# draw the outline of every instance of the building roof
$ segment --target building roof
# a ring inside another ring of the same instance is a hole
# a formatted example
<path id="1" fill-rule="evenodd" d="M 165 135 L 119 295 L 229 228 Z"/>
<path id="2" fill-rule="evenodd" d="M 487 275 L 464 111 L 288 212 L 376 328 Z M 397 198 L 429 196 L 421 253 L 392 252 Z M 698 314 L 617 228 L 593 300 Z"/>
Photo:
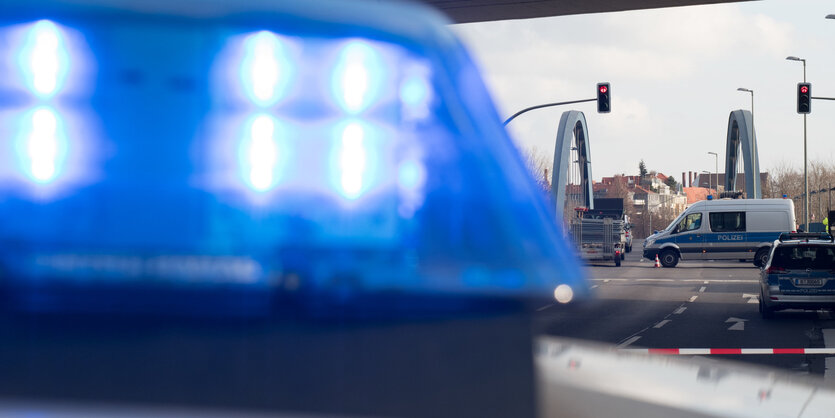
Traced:
<path id="1" fill-rule="evenodd" d="M 648 195 L 651 194 L 656 194 L 656 193 L 641 186 L 635 185 L 632 189 L 633 189 L 635 194 L 643 195 L 644 194 Z"/>
<path id="2" fill-rule="evenodd" d="M 684 187 L 683 190 L 687 197 L 687 204 L 690 205 L 694 203 L 699 201 L 706 200 L 708 195 L 715 194 L 715 190 L 713 189 L 701 187 Z"/>

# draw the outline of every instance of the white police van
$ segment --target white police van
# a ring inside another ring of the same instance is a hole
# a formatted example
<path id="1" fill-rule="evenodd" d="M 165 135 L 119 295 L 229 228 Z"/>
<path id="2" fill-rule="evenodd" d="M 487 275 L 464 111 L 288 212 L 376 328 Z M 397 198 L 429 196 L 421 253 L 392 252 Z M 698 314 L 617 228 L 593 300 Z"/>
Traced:
<path id="1" fill-rule="evenodd" d="M 697 202 L 676 218 L 668 227 L 661 231 L 657 231 L 645 240 L 643 257 L 654 260 L 657 254 L 663 267 L 675 267 L 679 260 L 740 260 L 753 261 L 756 266 L 763 266 L 767 260 L 771 244 L 783 233 L 795 230 L 794 206 L 792 201 L 787 199 L 743 199 L 739 200 L 723 199 Z"/>

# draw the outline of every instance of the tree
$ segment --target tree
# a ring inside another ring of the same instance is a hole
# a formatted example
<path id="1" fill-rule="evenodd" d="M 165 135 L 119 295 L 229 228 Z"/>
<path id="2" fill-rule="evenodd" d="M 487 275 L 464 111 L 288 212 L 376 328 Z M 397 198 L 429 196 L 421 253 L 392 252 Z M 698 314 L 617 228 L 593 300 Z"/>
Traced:
<path id="1" fill-rule="evenodd" d="M 638 166 L 639 170 L 639 175 L 641 179 L 645 178 L 646 177 L 648 173 L 645 162 L 641 159 Z"/>
<path id="2" fill-rule="evenodd" d="M 665 184 L 669 186 L 670 188 L 675 190 L 677 187 L 677 183 L 674 177 L 672 176 L 668 176 L 665 182 Z"/>
<path id="3" fill-rule="evenodd" d="M 830 203 L 829 198 L 830 193 L 829 189 L 835 186 L 835 164 L 828 161 L 813 161 L 809 164 L 808 177 L 810 197 L 809 202 L 810 221 L 819 220 L 826 218 Z M 763 185 L 763 189 L 768 191 L 771 196 L 779 198 L 785 195 L 790 199 L 794 199 L 797 223 L 802 223 L 803 209 L 803 174 L 802 169 L 797 169 L 785 161 L 778 164 L 769 171 L 769 185 Z"/>
<path id="4" fill-rule="evenodd" d="M 525 165 L 537 183 L 544 192 L 549 193 L 551 189 L 550 182 L 550 170 L 553 164 L 551 159 L 545 152 L 538 148 L 534 147 L 532 148 L 525 148 L 521 150 L 522 155 Z"/>
<path id="5" fill-rule="evenodd" d="M 790 163 L 783 161 L 770 170 L 771 183 L 769 186 L 776 198 L 785 195 L 790 199 L 801 196 L 803 191 L 803 179 L 802 172 L 795 169 Z M 799 223 L 803 223 L 802 216 L 802 200 L 795 200 L 795 216 Z"/>

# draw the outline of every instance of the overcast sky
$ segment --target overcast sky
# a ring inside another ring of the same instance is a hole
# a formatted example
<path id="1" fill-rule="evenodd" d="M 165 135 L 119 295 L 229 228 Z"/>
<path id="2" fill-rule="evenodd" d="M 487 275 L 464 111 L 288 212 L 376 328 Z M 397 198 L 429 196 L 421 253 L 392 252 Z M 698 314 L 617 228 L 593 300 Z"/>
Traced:
<path id="1" fill-rule="evenodd" d="M 637 174 L 638 161 L 643 159 L 649 169 L 672 175 L 679 181 L 682 171 L 714 170 L 714 157 L 706 152 L 719 152 L 720 172 L 724 163 L 728 117 L 731 110 L 751 108 L 750 94 L 736 91 L 739 86 L 755 90 L 755 119 L 762 171 L 786 162 L 801 170 L 803 158 L 802 116 L 796 113 L 796 83 L 802 80 L 802 63 L 784 60 L 789 54 L 807 59 L 807 80 L 813 84 L 813 95 L 835 97 L 835 21 L 824 17 L 835 12 L 835 0 L 769 0 L 753 2 L 452 25 L 475 57 L 503 119 L 525 107 L 545 103 L 595 97 L 596 82 L 612 82 L 612 113 L 598 115 L 594 102 L 532 111 L 512 121 L 508 128 L 520 148 L 537 148 L 552 157 L 557 126 L 562 112 L 573 109 L 584 111 L 588 122 L 593 176 L 596 180 L 616 173 Z M 810 160 L 835 162 L 835 101 L 814 100 L 808 120 L 808 151 Z"/>

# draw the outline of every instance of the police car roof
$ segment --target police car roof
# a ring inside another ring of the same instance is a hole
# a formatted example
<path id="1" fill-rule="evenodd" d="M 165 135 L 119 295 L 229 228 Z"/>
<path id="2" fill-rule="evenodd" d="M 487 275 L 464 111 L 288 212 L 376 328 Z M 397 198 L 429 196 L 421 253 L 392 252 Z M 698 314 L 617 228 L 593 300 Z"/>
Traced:
<path id="1" fill-rule="evenodd" d="M 795 232 L 790 233 L 782 233 L 779 237 L 777 241 L 779 243 L 812 243 L 833 244 L 833 238 L 830 234 L 824 233 L 815 233 Z"/>

